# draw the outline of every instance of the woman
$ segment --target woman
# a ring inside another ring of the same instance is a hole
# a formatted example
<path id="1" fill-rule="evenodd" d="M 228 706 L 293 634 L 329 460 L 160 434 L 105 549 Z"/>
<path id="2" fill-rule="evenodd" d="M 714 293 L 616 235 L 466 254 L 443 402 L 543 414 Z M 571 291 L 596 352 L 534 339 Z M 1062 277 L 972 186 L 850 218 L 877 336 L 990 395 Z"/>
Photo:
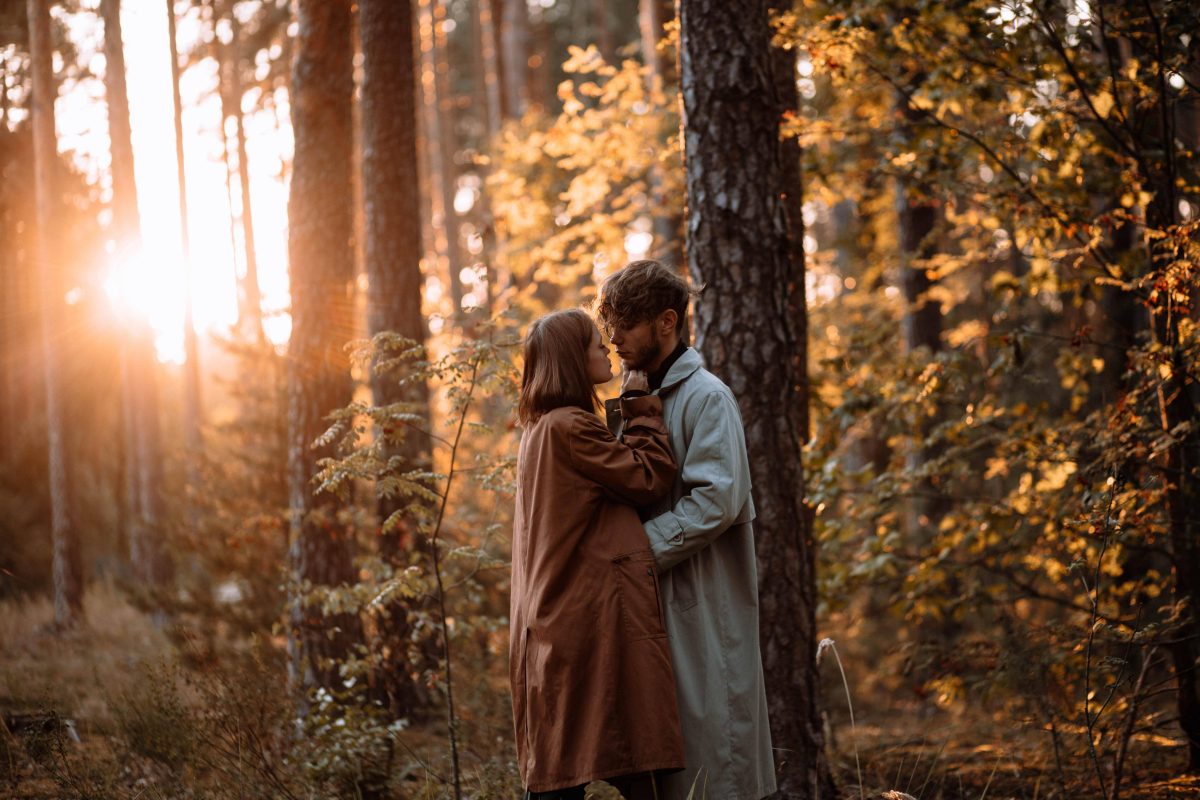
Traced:
<path id="1" fill-rule="evenodd" d="M 647 791 L 654 771 L 675 770 L 684 766 L 672 667 L 658 596 L 657 570 L 635 506 L 649 504 L 669 491 L 678 471 L 661 417 L 661 401 L 653 395 L 623 400 L 624 438 L 617 440 L 597 416 L 595 386 L 613 378 L 607 350 L 593 321 L 580 309 L 553 312 L 537 320 L 527 332 L 518 416 L 524 428 L 518 459 L 510 617 L 510 669 L 519 769 L 530 800 L 582 800 L 586 783 L 603 778 L 632 796 Z M 645 374 L 627 374 L 623 389 L 646 389 Z"/>

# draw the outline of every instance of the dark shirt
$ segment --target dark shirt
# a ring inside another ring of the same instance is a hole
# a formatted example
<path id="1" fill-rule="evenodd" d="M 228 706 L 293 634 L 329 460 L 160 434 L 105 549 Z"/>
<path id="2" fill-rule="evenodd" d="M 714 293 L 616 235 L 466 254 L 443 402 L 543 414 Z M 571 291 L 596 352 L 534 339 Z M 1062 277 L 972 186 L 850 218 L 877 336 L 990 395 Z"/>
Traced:
<path id="1" fill-rule="evenodd" d="M 688 347 L 684 342 L 680 341 L 672 352 L 662 363 L 658 369 L 648 375 L 648 379 L 649 387 L 651 392 L 656 391 L 661 388 L 663 382 L 669 370 L 673 365 L 686 351 Z"/>
<path id="2" fill-rule="evenodd" d="M 638 390 L 628 390 L 620 396 L 626 399 L 643 396 L 660 389 L 665 378 L 670 368 L 686 351 L 688 347 L 684 342 L 680 341 L 672 352 L 662 363 L 657 370 L 648 374 L 649 392 Z"/>

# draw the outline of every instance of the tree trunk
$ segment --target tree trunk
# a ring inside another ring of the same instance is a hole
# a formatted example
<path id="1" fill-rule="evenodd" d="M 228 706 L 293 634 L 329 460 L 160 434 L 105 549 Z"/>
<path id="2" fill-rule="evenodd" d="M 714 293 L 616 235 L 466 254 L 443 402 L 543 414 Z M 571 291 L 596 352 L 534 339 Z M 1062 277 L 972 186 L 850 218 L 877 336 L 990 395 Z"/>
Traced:
<path id="1" fill-rule="evenodd" d="M 796 146 L 779 142 L 780 116 L 796 104 L 789 57 L 772 51 L 768 0 L 732 5 L 720 0 L 681 0 L 681 69 L 688 210 L 686 252 L 693 283 L 708 285 L 696 309 L 696 342 L 710 368 L 727 382 L 738 398 L 745 425 L 755 494 L 763 657 L 773 742 L 779 754 L 779 796 L 816 799 L 833 796 L 832 777 L 824 756 L 816 665 L 816 546 L 803 496 L 801 449 L 807 423 L 803 260 L 789 227 L 799 191 Z"/>
<path id="2" fill-rule="evenodd" d="M 590 27 L 594 30 L 594 41 L 601 55 L 607 63 L 614 64 L 617 56 L 613 33 L 609 20 L 609 0 L 592 0 L 588 9 L 591 13 Z"/>
<path id="3" fill-rule="evenodd" d="M 363 57 L 362 114 L 364 249 L 368 285 L 367 308 L 369 335 L 390 331 L 422 344 L 426 339 L 421 307 L 422 298 L 420 197 L 416 130 L 417 106 L 413 13 L 412 3 L 393 0 L 360 0 L 360 28 Z M 406 403 L 416 405 L 425 423 L 382 434 L 399 438 L 401 443 L 389 449 L 386 457 L 399 457 L 398 473 L 431 468 L 431 443 L 426 433 L 429 427 L 429 393 L 424 381 L 401 386 L 397 372 L 380 376 L 372 372 L 371 385 L 375 405 Z M 385 684 L 394 715 L 409 715 L 424 698 L 407 676 L 405 657 L 412 628 L 403 603 L 387 609 L 390 617 L 384 628 L 385 644 L 395 663 L 385 664 Z M 401 514 L 389 524 L 390 517 L 406 508 L 406 499 L 380 497 L 376 508 L 382 527 L 380 545 L 382 554 L 399 570 L 407 566 L 419 523 L 411 514 Z"/>
<path id="4" fill-rule="evenodd" d="M 501 47 L 502 86 L 505 118 L 520 118 L 528 107 L 530 34 L 527 4 L 522 0 L 503 0 L 500 35 Z"/>
<path id="5" fill-rule="evenodd" d="M 472 6 L 472 21 L 475 55 L 472 61 L 473 81 L 476 89 L 473 101 L 479 108 L 478 114 L 483 118 L 485 137 L 480 146 L 487 152 L 502 123 L 499 106 L 494 23 L 491 0 L 480 0 Z M 487 317 L 492 317 L 498 272 L 496 264 L 500 251 L 487 185 L 489 170 L 487 164 L 479 163 L 473 167 L 480 180 L 480 194 L 477 204 L 478 231 L 483 245 L 478 261 L 484 271 L 484 293 L 481 304 Z"/>
<path id="6" fill-rule="evenodd" d="M 57 244 L 61 235 L 54 227 L 59 214 L 59 194 L 57 190 L 58 163 L 54 105 L 57 91 L 53 78 L 51 28 L 48 0 L 27 0 L 32 80 L 32 112 L 37 220 L 36 249 L 42 301 L 41 325 L 46 403 L 48 467 L 52 539 L 55 624 L 62 629 L 74 626 L 81 619 L 83 587 L 81 551 L 74 504 L 73 476 L 69 466 L 68 434 L 72 429 L 65 414 L 65 396 L 61 380 L 64 369 L 63 351 L 58 345 L 66 328 L 62 254 Z"/>
<path id="7" fill-rule="evenodd" d="M 289 551 L 289 674 L 303 712 L 308 691 L 339 684 L 335 661 L 343 660 L 362 636 L 357 614 L 323 614 L 319 606 L 307 603 L 305 584 L 316 588 L 336 586 L 354 581 L 352 530 L 338 514 L 343 506 L 334 494 L 313 491 L 317 460 L 335 455 L 335 446 L 312 447 L 314 442 L 327 428 L 326 415 L 350 403 L 353 389 L 344 344 L 354 336 L 354 263 L 352 247 L 352 45 L 349 0 L 299 0 L 298 9 L 299 30 L 293 67 L 291 95 L 295 148 L 289 202 L 289 262 L 292 326 L 288 352 L 290 546 Z"/>
<path id="8" fill-rule="evenodd" d="M 661 0 L 639 0 L 639 9 L 638 18 L 641 50 L 643 61 L 649 68 L 651 75 L 659 77 L 665 84 L 674 81 L 677 76 L 677 65 L 662 55 L 658 50 L 658 44 L 665 34 L 664 27 L 668 22 L 673 21 L 675 16 L 674 3 Z"/>
<path id="9" fill-rule="evenodd" d="M 1188 743 L 1188 772 L 1200 774 L 1200 514 L 1200 423 L 1192 378 L 1195 368 L 1181 321 L 1194 314 L 1197 290 L 1193 281 L 1177 280 L 1170 291 L 1156 291 L 1151 307 L 1150 332 L 1163 357 L 1158 370 L 1157 398 L 1163 433 L 1171 439 L 1163 464 L 1169 549 L 1174 575 L 1172 600 L 1182 611 L 1179 628 L 1170 647 L 1176 677 L 1179 723 Z M 1179 139 L 1176 95 L 1168 86 L 1164 68 L 1163 21 L 1147 3 L 1135 6 L 1142 35 L 1135 43 L 1142 63 L 1159 65 L 1145 67 L 1156 91 L 1153 105 L 1147 104 L 1143 123 L 1137 130 L 1134 147 L 1142 156 L 1143 180 L 1152 197 L 1145 210 L 1147 233 L 1172 231 L 1181 223 L 1179 201 L 1181 172 L 1186 169 L 1185 146 Z M 1144 236 L 1147 265 L 1183 271 L 1186 267 L 1171 237 Z"/>
<path id="10" fill-rule="evenodd" d="M 1200 590 L 1200 460 L 1200 428 L 1197 424 L 1197 409 L 1187 375 L 1195 369 L 1195 362 L 1187 360 L 1185 337 L 1181 335 L 1180 319 L 1187 319 L 1196 297 L 1196 287 L 1181 282 L 1174 291 L 1162 292 L 1157 306 L 1152 306 L 1151 330 L 1155 344 L 1163 348 L 1168 360 L 1157 390 L 1163 432 L 1172 432 L 1173 444 L 1167 449 L 1164 468 L 1169 548 L 1174 573 L 1173 598 L 1177 607 L 1185 608 L 1181 628 L 1170 647 L 1177 681 L 1177 702 L 1180 724 L 1188 743 L 1188 772 L 1200 772 Z M 1156 189 L 1146 212 L 1149 229 L 1164 231 L 1179 223 L 1175 186 L 1173 116 L 1168 99 L 1161 95 L 1153 111 L 1165 120 L 1154 133 L 1157 139 L 1141 143 L 1147 151 L 1167 154 L 1162 163 L 1157 163 L 1148 183 Z M 1147 240 L 1147 264 L 1168 264 L 1179 258 L 1169 250 L 1171 240 Z"/>
<path id="11" fill-rule="evenodd" d="M 179 87 L 180 73 L 174 9 L 174 0 L 166 0 L 169 51 L 171 63 L 173 107 L 181 238 L 184 265 L 185 305 L 184 334 L 186 362 L 184 366 L 184 424 L 188 481 L 185 500 L 190 523 L 195 524 L 195 504 L 189 493 L 200 490 L 199 464 L 202 457 L 201 419 L 202 413 L 198 343 L 194 317 L 192 282 L 193 265 L 191 255 L 181 100 Z"/>
<path id="12" fill-rule="evenodd" d="M 170 579 L 172 568 L 164 542 L 164 505 L 161 493 L 163 471 L 153 335 L 146 320 L 135 320 L 124 345 L 123 399 L 128 405 L 124 416 L 129 424 L 126 439 L 126 457 L 132 461 L 126 468 L 130 555 L 135 576 L 146 586 L 160 589 Z M 142 248 L 122 39 L 119 0 L 103 0 L 101 8 L 104 21 L 105 79 L 111 148 L 113 195 L 112 201 L 113 219 L 112 232 L 118 264 L 136 263 Z"/>
<path id="13" fill-rule="evenodd" d="M 505 117 L 501 96 L 501 68 L 498 49 L 496 6 L 498 0 L 480 0 L 476 5 L 480 44 L 480 56 L 482 64 L 481 78 L 483 82 L 487 104 L 487 130 L 489 139 L 498 133 Z"/>
<path id="14" fill-rule="evenodd" d="M 241 226 L 245 271 L 240 281 L 239 302 L 239 329 L 243 336 L 257 343 L 265 340 L 263 331 L 261 293 L 257 271 L 257 259 L 251 197 L 251 191 L 242 107 L 243 92 L 241 78 L 242 64 L 238 55 L 240 25 L 232 9 L 218 6 L 218 12 L 230 23 L 231 41 L 227 45 L 218 42 L 217 47 L 223 132 L 226 120 L 234 120 L 234 144 L 241 210 L 239 216 Z"/>
<path id="15" fill-rule="evenodd" d="M 460 228 L 454 204 L 458 174 L 456 160 L 458 138 L 455 123 L 455 111 L 450 78 L 450 64 L 445 27 L 447 9 L 445 0 L 432 0 L 432 56 L 435 76 L 433 97 L 437 135 L 436 139 L 438 171 L 440 179 L 439 199 L 450 292 L 453 303 L 453 317 L 461 317 L 464 292 L 460 272 L 464 264 L 460 242 Z"/>
<path id="16" fill-rule="evenodd" d="M 648 69 L 648 82 L 651 88 L 678 82 L 678 66 L 658 52 L 657 44 L 664 35 L 664 26 L 675 19 L 674 3 L 666 0 L 639 0 L 639 31 L 643 60 Z M 650 256 L 668 264 L 679 265 L 681 254 L 682 215 L 675 210 L 680 207 L 669 198 L 664 197 L 663 187 L 665 180 L 663 166 L 659 160 L 652 167 L 648 178 L 654 213 L 653 223 L 654 245 Z"/>

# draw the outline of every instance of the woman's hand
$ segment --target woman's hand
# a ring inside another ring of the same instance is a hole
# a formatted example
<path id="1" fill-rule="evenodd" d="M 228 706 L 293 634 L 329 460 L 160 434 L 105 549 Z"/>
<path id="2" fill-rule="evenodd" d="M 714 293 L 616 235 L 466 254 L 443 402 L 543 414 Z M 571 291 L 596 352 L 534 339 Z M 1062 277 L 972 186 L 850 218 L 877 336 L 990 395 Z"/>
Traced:
<path id="1" fill-rule="evenodd" d="M 631 391 L 649 392 L 648 377 L 646 371 L 636 370 L 627 370 L 622 373 L 621 394 Z"/>

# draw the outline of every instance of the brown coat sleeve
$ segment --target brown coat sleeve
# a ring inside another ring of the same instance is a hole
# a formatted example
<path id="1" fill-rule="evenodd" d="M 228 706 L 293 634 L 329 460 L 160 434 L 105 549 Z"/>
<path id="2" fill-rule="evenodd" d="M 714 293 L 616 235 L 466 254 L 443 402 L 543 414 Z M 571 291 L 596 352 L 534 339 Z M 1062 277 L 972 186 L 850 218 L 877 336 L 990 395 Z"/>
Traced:
<path id="1" fill-rule="evenodd" d="M 647 505 L 662 497 L 671 489 L 677 473 L 677 464 L 671 451 L 667 432 L 661 418 L 661 402 L 658 397 L 649 396 L 621 402 L 625 420 L 622 438 L 618 440 L 594 414 L 577 414 L 569 439 L 572 464 L 582 476 L 602 487 L 606 495 L 615 501 L 637 506 Z"/>

